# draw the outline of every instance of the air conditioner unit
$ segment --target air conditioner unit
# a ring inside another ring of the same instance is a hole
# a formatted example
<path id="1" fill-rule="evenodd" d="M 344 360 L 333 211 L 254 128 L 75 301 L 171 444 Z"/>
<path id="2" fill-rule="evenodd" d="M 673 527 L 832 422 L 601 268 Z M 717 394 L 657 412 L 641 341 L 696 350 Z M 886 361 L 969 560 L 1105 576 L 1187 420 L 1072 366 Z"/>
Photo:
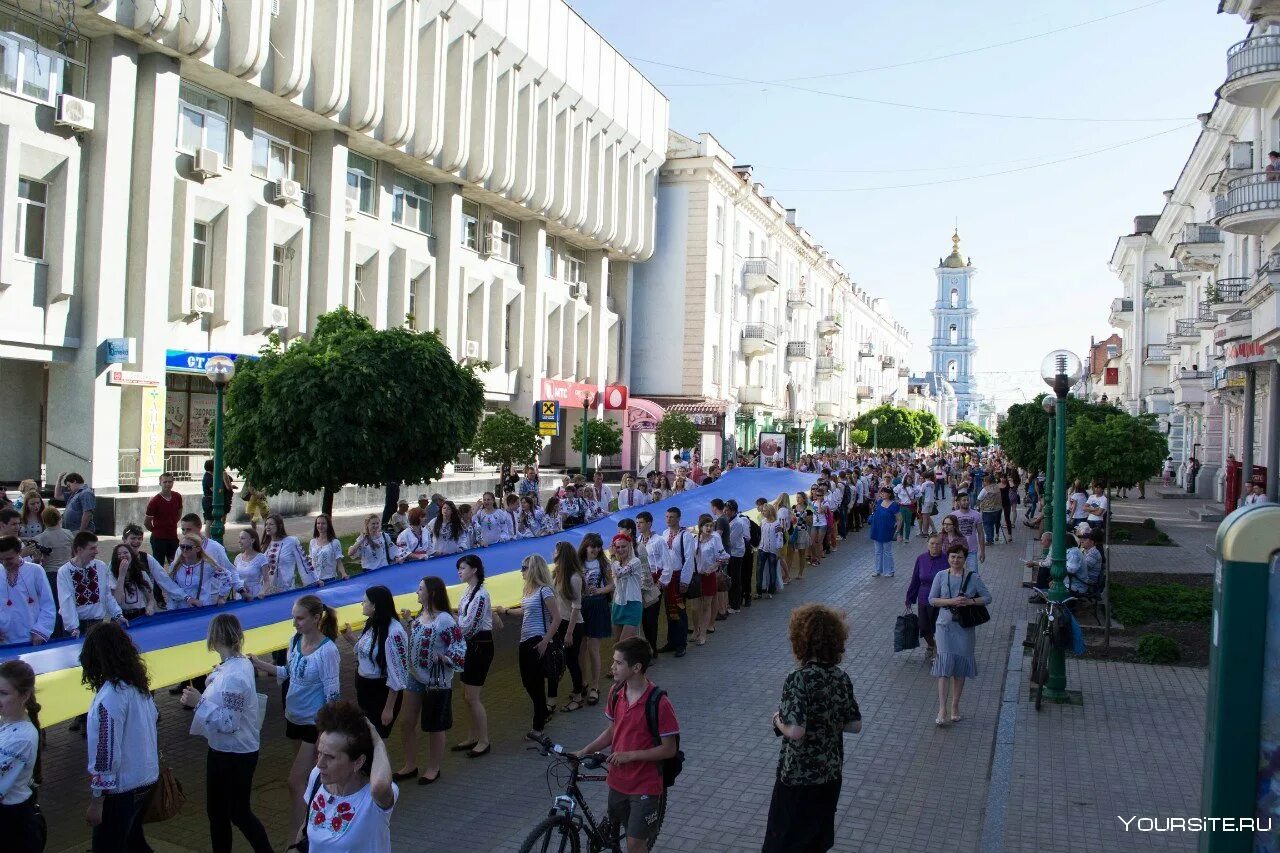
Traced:
<path id="1" fill-rule="evenodd" d="M 585 289 L 581 284 L 575 283 L 571 283 L 568 287 L 570 298 L 574 299 L 583 298 L 585 295 Z"/>
<path id="2" fill-rule="evenodd" d="M 464 355 L 466 359 L 480 359 L 480 342 L 475 340 L 466 340 L 464 343 Z"/>
<path id="3" fill-rule="evenodd" d="M 351 220 L 355 219 L 359 212 L 359 203 L 357 199 L 348 196 L 344 198 L 345 204 L 345 215 L 347 220 Z"/>
<path id="4" fill-rule="evenodd" d="M 286 328 L 289 324 L 289 312 L 286 306 L 270 305 L 268 313 L 268 326 L 275 329 L 279 329 Z"/>
<path id="5" fill-rule="evenodd" d="M 216 295 L 214 290 L 205 288 L 188 287 L 184 295 L 184 311 L 188 314 L 212 314 L 215 308 Z"/>
<path id="6" fill-rule="evenodd" d="M 503 250 L 503 239 L 505 232 L 501 222 L 494 220 L 490 220 L 487 224 L 484 243 L 484 253 L 492 255 L 501 254 Z"/>
<path id="7" fill-rule="evenodd" d="M 95 105 L 91 102 L 61 93 L 58 99 L 55 121 L 56 125 L 69 127 L 78 132 L 88 132 L 93 130 L 94 126 Z"/>
<path id="8" fill-rule="evenodd" d="M 1253 142 L 1231 142 L 1226 155 L 1226 169 L 1236 171 L 1248 171 L 1254 169 L 1253 152 Z"/>
<path id="9" fill-rule="evenodd" d="M 193 172 L 200 177 L 207 178 L 219 176 L 222 171 L 222 154 L 218 150 L 207 148 L 199 148 L 193 156 Z"/>
<path id="10" fill-rule="evenodd" d="M 301 185 L 296 181 L 285 179 L 279 179 L 274 182 L 272 200 L 275 204 L 292 204 L 301 205 L 303 201 L 303 193 Z"/>

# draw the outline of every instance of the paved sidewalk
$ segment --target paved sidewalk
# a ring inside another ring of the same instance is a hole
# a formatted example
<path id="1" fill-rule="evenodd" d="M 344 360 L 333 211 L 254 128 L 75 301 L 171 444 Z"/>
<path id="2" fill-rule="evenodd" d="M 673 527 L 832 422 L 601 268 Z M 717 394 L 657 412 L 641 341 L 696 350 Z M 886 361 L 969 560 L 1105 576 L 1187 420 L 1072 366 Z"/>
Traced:
<path id="1" fill-rule="evenodd" d="M 664 656 L 651 675 L 673 696 L 688 762 L 672 797 L 657 849 L 695 852 L 759 850 L 779 748 L 768 722 L 792 662 L 786 632 L 790 609 L 803 601 L 823 601 L 848 609 L 851 634 L 846 661 L 864 716 L 863 734 L 846 738 L 847 763 L 837 825 L 836 851 L 986 851 L 982 831 L 989 802 L 989 773 L 1010 651 L 1032 611 L 1022 587 L 1025 529 L 1014 544 L 992 546 L 982 572 L 995 597 L 992 622 L 978 631 L 979 676 L 966 684 L 962 722 L 942 729 L 933 724 L 936 691 L 921 650 L 892 654 L 892 631 L 922 539 L 895 546 L 896 579 L 871 577 L 871 548 L 864 531 L 772 601 L 762 601 L 719 626 L 709 643 L 679 660 Z M 1071 662 L 1068 676 L 1088 694 L 1085 708 L 1056 708 L 1038 716 L 1024 700 L 1018 703 L 1014 765 L 1022 769 L 1002 803 L 1007 815 L 1005 842 L 1010 850 L 1044 842 L 1037 834 L 1055 824 L 1045 804 L 1056 799 L 1038 788 L 1067 776 L 1073 805 L 1065 814 L 1077 824 L 1109 820 L 1117 798 L 1104 785 L 1127 785 L 1126 806 L 1138 814 L 1178 814 L 1185 791 L 1198 791 L 1199 735 L 1195 716 L 1203 706 L 1203 673 Z M 391 826 L 396 850 L 514 851 L 550 804 L 545 760 L 525 750 L 520 738 L 530 725 L 530 704 L 519 684 L 514 652 L 518 627 L 508 621 L 484 695 L 494 738 L 494 753 L 479 761 L 448 753 L 440 782 L 428 788 L 405 786 Z M 192 799 L 179 819 L 146 828 L 156 850 L 203 850 L 209 847 L 204 814 L 204 742 L 186 735 L 191 719 L 162 691 L 161 746 Z M 52 816 L 49 851 L 87 850 L 85 760 L 83 742 L 63 725 L 49 731 L 42 802 Z M 283 781 L 294 750 L 284 738 L 278 691 L 259 685 L 272 695 L 253 801 L 279 850 L 288 845 L 288 801 Z M 552 719 L 548 733 L 572 748 L 581 747 L 606 724 L 598 706 Z M 1095 745 L 1078 765 L 1079 749 L 1067 750 L 1065 769 L 1039 767 L 1041 742 L 1057 732 Z M 1156 840 L 1102 835 L 1106 844 L 1072 843 L 1070 849 L 1147 850 Z M 455 694 L 453 742 L 465 736 L 464 702 Z M 1147 683 L 1141 705 L 1122 698 L 1140 678 Z M 345 647 L 344 685 L 352 679 L 349 650 Z M 399 736 L 390 744 L 393 763 L 400 766 Z M 603 785 L 587 793 L 603 805 Z M 1024 814 L 1019 804 L 1042 803 Z M 1186 718 L 1170 729 L 1173 714 Z M 1175 750 L 1191 757 L 1169 760 Z M 236 850 L 247 849 L 237 834 Z"/>
<path id="2" fill-rule="evenodd" d="M 1210 554 L 1216 539 L 1217 523 L 1194 521 L 1187 509 L 1205 506 L 1203 501 L 1153 499 L 1150 494 L 1146 500 L 1136 499 L 1136 493 L 1131 493 L 1130 499 L 1113 499 L 1112 508 L 1114 518 L 1121 521 L 1137 523 L 1150 518 L 1173 539 L 1177 547 L 1111 544 L 1111 568 L 1116 571 L 1185 574 L 1212 574 L 1214 564 Z"/>

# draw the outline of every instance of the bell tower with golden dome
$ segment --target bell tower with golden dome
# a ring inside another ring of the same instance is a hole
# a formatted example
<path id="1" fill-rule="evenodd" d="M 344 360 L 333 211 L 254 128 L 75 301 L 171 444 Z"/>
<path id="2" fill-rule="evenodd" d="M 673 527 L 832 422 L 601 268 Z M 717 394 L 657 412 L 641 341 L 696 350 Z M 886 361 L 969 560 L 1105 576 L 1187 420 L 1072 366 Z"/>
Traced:
<path id="1" fill-rule="evenodd" d="M 933 377 L 946 381 L 955 390 L 955 420 L 972 420 L 977 418 L 978 395 L 974 374 L 974 359 L 977 349 L 974 324 L 977 311 L 972 299 L 972 283 L 976 270 L 971 261 L 960 254 L 958 228 L 952 235 L 952 252 L 940 261 L 935 271 L 938 281 L 938 298 L 931 312 L 934 318 L 934 329 L 930 347 Z"/>

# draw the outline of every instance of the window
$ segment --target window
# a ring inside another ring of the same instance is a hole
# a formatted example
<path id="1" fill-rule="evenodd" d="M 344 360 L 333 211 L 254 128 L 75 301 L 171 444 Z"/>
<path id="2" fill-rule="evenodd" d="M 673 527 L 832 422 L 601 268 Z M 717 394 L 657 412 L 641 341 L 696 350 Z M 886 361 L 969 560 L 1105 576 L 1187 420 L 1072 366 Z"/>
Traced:
<path id="1" fill-rule="evenodd" d="M 584 281 L 585 262 L 580 253 L 576 250 L 569 250 L 565 256 L 565 278 L 571 284 L 580 284 Z"/>
<path id="2" fill-rule="evenodd" d="M 950 344 L 954 345 L 958 343 L 958 331 L 956 325 L 952 324 L 949 328 L 948 339 Z"/>
<path id="3" fill-rule="evenodd" d="M 285 265 L 288 258 L 288 249 L 281 245 L 274 245 L 272 251 L 271 284 L 271 304 L 283 307 L 288 307 L 288 278 Z"/>
<path id="4" fill-rule="evenodd" d="M 211 289 L 211 255 L 210 251 L 211 229 L 208 223 L 197 221 L 193 223 L 192 244 L 192 253 L 190 287 Z"/>
<path id="5" fill-rule="evenodd" d="M 365 306 L 371 304 L 366 297 L 366 290 L 370 284 L 367 264 L 359 264 L 354 267 L 351 310 L 358 312 Z"/>
<path id="6" fill-rule="evenodd" d="M 462 204 L 462 217 L 461 240 L 462 245 L 473 250 L 478 250 L 480 209 L 477 203 L 464 200 Z"/>
<path id="7" fill-rule="evenodd" d="M 1118 385 L 1118 368 L 1112 367 L 1104 368 L 1104 384 L 1109 385 Z"/>
<path id="8" fill-rule="evenodd" d="M 718 384 L 720 381 L 720 349 L 719 345 L 712 345 L 711 350 L 711 382 Z"/>
<path id="9" fill-rule="evenodd" d="M 959 297 L 958 291 L 956 288 L 952 288 L 950 292 L 950 307 L 958 307 Z"/>
<path id="10" fill-rule="evenodd" d="M 946 371 L 947 380 L 954 382 L 956 379 L 958 370 L 956 361 L 952 360 L 947 362 Z"/>
<path id="11" fill-rule="evenodd" d="M 255 125 L 253 135 L 253 154 L 252 175 L 271 180 L 287 179 L 296 181 L 306 188 L 308 179 L 310 134 L 259 112 L 255 117 Z"/>
<path id="12" fill-rule="evenodd" d="M 83 97 L 88 50 L 86 39 L 69 37 L 61 26 L 52 26 L 29 14 L 5 7 L 0 9 L 0 90 L 50 105 L 54 104 L 58 95 L 64 93 Z"/>
<path id="13" fill-rule="evenodd" d="M 228 99 L 186 82 L 182 82 L 179 91 L 179 114 L 177 150 L 193 155 L 202 147 L 219 151 L 225 159 L 228 155 L 228 132 L 230 112 L 230 103 Z"/>
<path id="14" fill-rule="evenodd" d="M 544 270 L 547 277 L 554 279 L 556 278 L 556 255 L 554 245 L 552 241 L 549 240 L 544 246 Z"/>
<path id="15" fill-rule="evenodd" d="M 45 252 L 45 232 L 49 185 L 43 182 L 20 177 L 18 181 L 18 200 L 16 252 L 19 256 L 34 260 L 44 260 Z"/>
<path id="16" fill-rule="evenodd" d="M 361 213 L 373 215 L 376 211 L 375 198 L 375 187 L 376 165 L 374 160 L 352 152 L 348 152 L 348 164 L 346 174 L 347 187 L 346 192 L 347 197 L 356 203 Z"/>
<path id="17" fill-rule="evenodd" d="M 433 196 L 432 184 L 396 171 L 393 186 L 393 223 L 413 229 L 425 234 L 432 234 Z"/>
<path id="18" fill-rule="evenodd" d="M 717 205 L 715 215 L 715 240 L 723 246 L 725 233 L 724 230 L 724 209 L 722 205 Z"/>
<path id="19" fill-rule="evenodd" d="M 494 214 L 493 220 L 500 223 L 503 229 L 501 250 L 496 255 L 513 264 L 519 264 L 520 222 L 512 219 Z"/>
<path id="20" fill-rule="evenodd" d="M 1107 344 L 1106 348 L 1108 358 L 1116 358 L 1119 354 L 1119 350 L 1117 344 Z"/>
<path id="21" fill-rule="evenodd" d="M 718 314 L 723 298 L 722 283 L 722 275 L 718 273 L 713 275 L 713 288 L 712 292 L 713 308 Z"/>

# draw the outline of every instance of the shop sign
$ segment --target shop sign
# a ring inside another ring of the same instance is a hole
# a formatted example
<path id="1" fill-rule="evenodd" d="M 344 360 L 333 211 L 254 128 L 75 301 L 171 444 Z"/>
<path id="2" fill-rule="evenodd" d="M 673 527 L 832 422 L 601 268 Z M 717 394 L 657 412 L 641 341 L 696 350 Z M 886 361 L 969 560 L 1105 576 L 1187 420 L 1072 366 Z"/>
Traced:
<path id="1" fill-rule="evenodd" d="M 110 369 L 107 374 L 107 384 L 115 386 L 136 387 L 155 387 L 161 384 L 160 378 L 143 372 L 118 369 Z"/>
<path id="2" fill-rule="evenodd" d="M 545 437 L 559 436 L 560 403 L 553 400 L 537 400 L 534 405 L 534 421 L 538 428 L 538 435 Z"/>
<path id="3" fill-rule="evenodd" d="M 195 352 L 175 350 L 166 350 L 166 370 L 172 372 L 204 375 L 206 364 L 209 359 L 218 356 L 224 356 L 234 361 L 241 358 L 256 360 L 258 356 L 240 354 L 228 352 Z"/>
<path id="4" fill-rule="evenodd" d="M 544 378 L 541 382 L 541 399 L 556 401 L 577 408 L 582 407 L 584 401 L 594 402 L 596 396 L 599 390 L 598 386 L 584 383 Z"/>
<path id="5" fill-rule="evenodd" d="M 106 364 L 125 364 L 134 362 L 135 338 L 106 338 L 105 343 L 106 354 L 105 359 Z"/>
<path id="6" fill-rule="evenodd" d="M 1267 361 L 1272 361 L 1280 356 L 1280 350 L 1272 346 L 1260 344 L 1253 341 L 1240 341 L 1223 345 L 1223 354 L 1225 366 L 1229 368 Z"/>

